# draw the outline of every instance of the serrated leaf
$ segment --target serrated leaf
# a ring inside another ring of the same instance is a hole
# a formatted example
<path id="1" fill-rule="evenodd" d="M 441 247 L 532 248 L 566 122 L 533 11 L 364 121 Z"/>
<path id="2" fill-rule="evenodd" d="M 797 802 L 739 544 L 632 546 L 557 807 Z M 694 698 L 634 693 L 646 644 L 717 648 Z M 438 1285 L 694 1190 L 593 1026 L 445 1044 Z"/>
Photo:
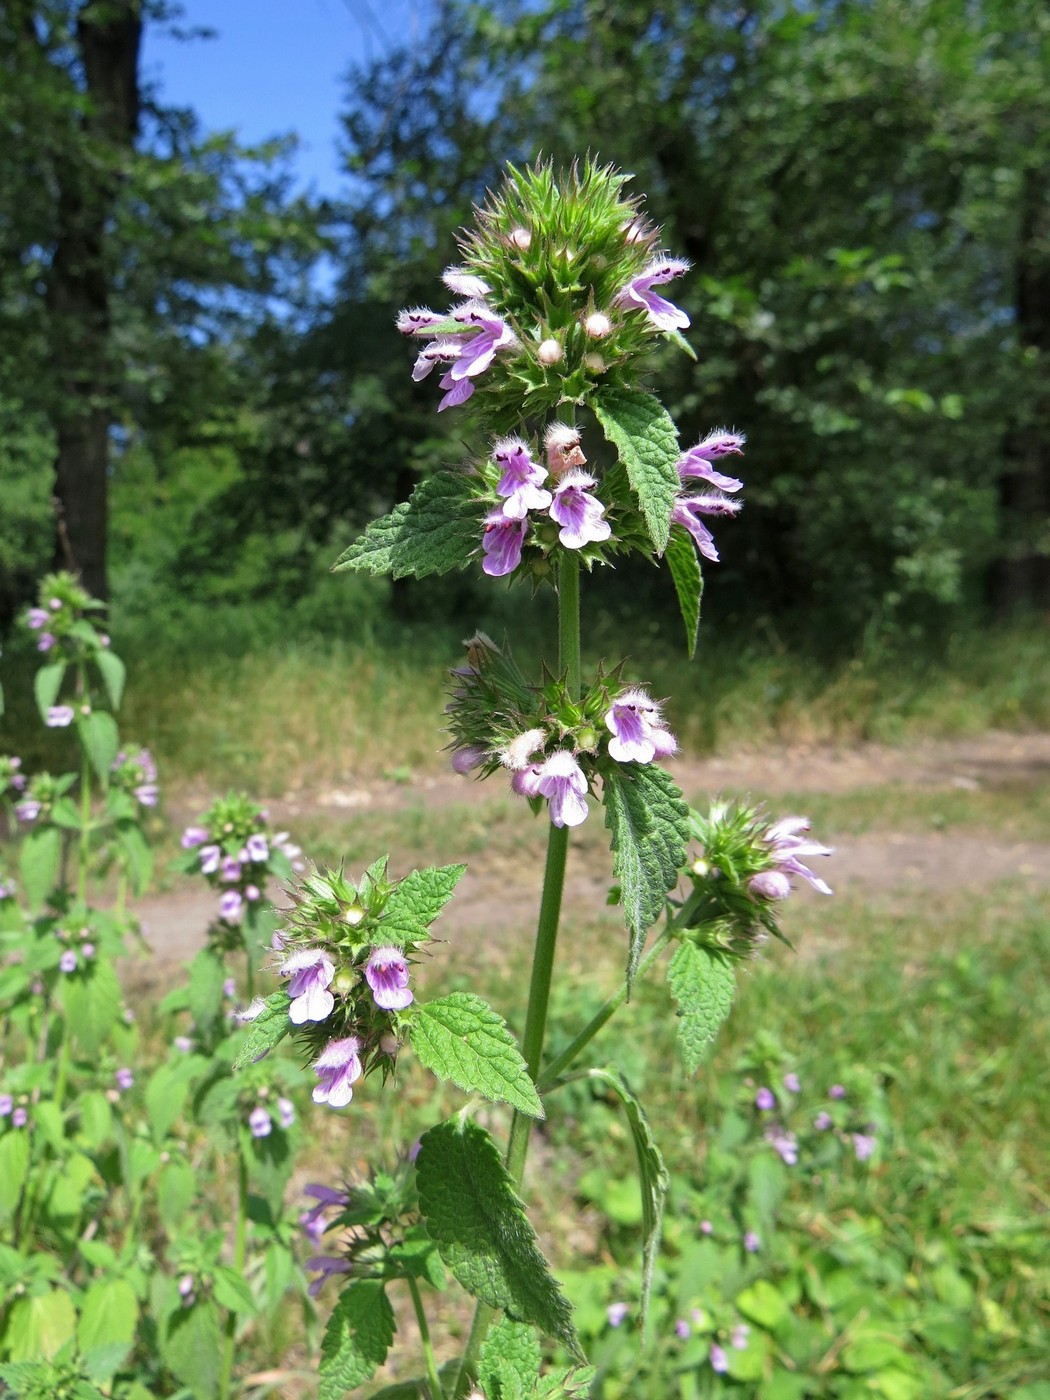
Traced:
<path id="1" fill-rule="evenodd" d="M 480 1352 L 478 1367 L 478 1380 L 488 1400 L 513 1400 L 516 1389 L 518 1395 L 525 1396 L 531 1393 L 540 1370 L 541 1350 L 536 1332 L 532 1327 L 503 1316 L 490 1328 Z"/>
<path id="2" fill-rule="evenodd" d="M 21 1130 L 12 1130 L 0 1136 L 0 1224 L 6 1224 L 13 1215 L 18 1205 L 28 1172 L 30 1157 L 29 1133 Z"/>
<path id="3" fill-rule="evenodd" d="M 630 937 L 626 977 L 629 992 L 644 945 L 646 931 L 663 914 L 667 893 L 675 886 L 686 857 L 688 809 L 674 780 L 657 764 L 610 767 L 604 774 L 603 797 L 606 812 L 605 823 L 611 834 L 614 871 L 620 885 L 620 902 Z"/>
<path id="4" fill-rule="evenodd" d="M 259 1309 L 250 1289 L 242 1276 L 230 1267 L 220 1266 L 213 1270 L 213 1291 L 217 1303 L 228 1311 L 237 1314 L 257 1315 Z"/>
<path id="5" fill-rule="evenodd" d="M 116 834 L 116 842 L 119 849 L 130 880 L 133 892 L 138 896 L 144 895 L 152 876 L 153 864 L 153 855 L 150 845 L 137 824 L 129 824 L 119 829 Z"/>
<path id="6" fill-rule="evenodd" d="M 168 1316 L 162 1335 L 161 1349 L 164 1362 L 174 1375 L 192 1391 L 197 1400 L 214 1400 L 218 1392 L 221 1353 L 218 1311 L 210 1300 L 204 1298 L 188 1308 L 180 1307 Z"/>
<path id="7" fill-rule="evenodd" d="M 399 946 L 427 937 L 427 930 L 451 897 L 467 866 L 462 864 L 411 871 L 393 888 L 382 915 L 380 926 L 383 941 Z"/>
<path id="8" fill-rule="evenodd" d="M 195 1024 L 202 1029 L 208 1029 L 215 1025 L 223 1015 L 225 968 L 221 957 L 210 948 L 204 948 L 194 958 L 189 968 L 188 1005 Z"/>
<path id="9" fill-rule="evenodd" d="M 668 544 L 664 557 L 672 577 L 686 634 L 688 656 L 692 659 L 695 653 L 700 617 L 700 606 L 703 590 L 703 578 L 696 549 L 687 531 L 679 525 L 672 527 Z"/>
<path id="10" fill-rule="evenodd" d="M 122 1001 L 121 987 L 115 971 L 109 962 L 92 959 L 76 974 L 63 977 L 59 985 L 60 997 L 68 1028 L 79 1047 L 89 1055 L 93 1055 L 99 1048 L 120 1014 Z"/>
<path id="11" fill-rule="evenodd" d="M 30 831 L 24 839 L 19 856 L 19 866 L 23 889 L 31 910 L 36 911 L 56 886 L 59 876 L 62 852 L 62 833 L 57 827 L 46 826 Z"/>
<path id="12" fill-rule="evenodd" d="M 51 1289 L 35 1296 L 15 1298 L 7 1317 L 5 1332 L 5 1347 L 9 1359 L 14 1362 L 50 1359 L 74 1336 L 76 1327 L 76 1314 L 73 1303 L 68 1293 L 59 1289 Z"/>
<path id="13" fill-rule="evenodd" d="M 370 1379 L 378 1367 L 384 1362 L 395 1333 L 394 1316 L 382 1284 L 377 1281 L 353 1282 L 343 1291 L 329 1319 L 321 1347 L 319 1400 L 340 1400 L 346 1392 Z"/>
<path id="14" fill-rule="evenodd" d="M 562 1341 L 576 1356 L 581 1356 L 569 1305 L 550 1271 L 492 1137 L 476 1123 L 461 1116 L 424 1133 L 416 1164 L 421 1209 L 428 1231 L 437 1243 L 445 1263 L 465 1289 L 491 1306 L 503 1309 L 514 1320 L 533 1324 L 544 1334 Z"/>
<path id="15" fill-rule="evenodd" d="M 119 709 L 126 679 L 126 669 L 122 660 L 107 648 L 96 652 L 94 659 L 102 677 L 111 706 L 113 710 Z"/>
<path id="16" fill-rule="evenodd" d="M 620 389 L 605 389 L 596 399 L 594 410 L 607 439 L 614 445 L 635 493 L 655 550 L 662 554 L 668 545 L 671 513 L 680 484 L 676 465 L 680 456 L 676 429 L 673 421 L 656 398 L 650 394 Z"/>
<path id="17" fill-rule="evenodd" d="M 133 1287 L 124 1279 L 106 1279 L 91 1283 L 83 1298 L 77 1328 L 77 1340 L 79 1349 L 83 1354 L 100 1347 L 121 1344 L 126 1348 L 134 1339 L 138 1318 L 138 1304 Z M 123 1358 L 119 1353 L 113 1371 L 119 1367 Z M 109 1379 L 105 1376 L 95 1379 Z"/>
<path id="18" fill-rule="evenodd" d="M 119 732 L 113 716 L 104 711 L 93 711 L 77 718 L 77 732 L 94 771 L 103 785 L 108 785 L 110 767 L 119 750 Z"/>
<path id="19" fill-rule="evenodd" d="M 506 1102 L 525 1114 L 542 1119 L 544 1112 L 526 1065 L 504 1020 L 483 999 L 472 993 L 454 992 L 442 998 L 418 1006 L 409 1029 L 412 1048 L 420 1062 L 440 1078 L 448 1079 L 467 1092 L 477 1092 L 496 1102 Z"/>
<path id="20" fill-rule="evenodd" d="M 333 567 L 334 572 L 352 570 L 391 575 L 395 579 L 411 575 L 420 578 L 443 573 L 462 566 L 480 546 L 483 531 L 482 518 L 487 508 L 486 504 L 472 496 L 467 478 L 456 473 L 442 472 L 419 483 L 408 502 L 398 504 L 392 513 L 372 523 L 361 537 L 345 551 Z"/>
<path id="21" fill-rule="evenodd" d="M 671 959 L 668 972 L 670 990 L 678 1006 L 678 1036 L 687 1068 L 692 1073 L 702 1063 L 705 1052 L 729 1013 L 735 992 L 735 974 L 731 961 L 721 954 L 682 940 Z"/>
<path id="22" fill-rule="evenodd" d="M 56 703 L 60 691 L 66 668 L 66 662 L 60 661 L 42 666 L 37 672 L 34 679 L 34 693 L 41 717 L 46 723 L 48 710 Z"/>
<path id="23" fill-rule="evenodd" d="M 635 1147 L 639 1168 L 643 1213 L 643 1268 L 641 1298 L 641 1316 L 643 1335 L 647 1326 L 655 1263 L 660 1243 L 664 1207 L 670 1184 L 670 1177 L 645 1112 L 620 1071 L 614 1065 L 600 1069 L 593 1069 L 588 1073 L 610 1087 L 624 1106 Z"/>
<path id="24" fill-rule="evenodd" d="M 257 1017 L 248 1024 L 246 1037 L 233 1062 L 233 1069 L 238 1070 L 264 1057 L 288 1034 L 291 1028 L 288 1011 L 289 1001 L 286 991 L 282 990 L 271 994 L 266 1000 L 263 1008 Z"/>

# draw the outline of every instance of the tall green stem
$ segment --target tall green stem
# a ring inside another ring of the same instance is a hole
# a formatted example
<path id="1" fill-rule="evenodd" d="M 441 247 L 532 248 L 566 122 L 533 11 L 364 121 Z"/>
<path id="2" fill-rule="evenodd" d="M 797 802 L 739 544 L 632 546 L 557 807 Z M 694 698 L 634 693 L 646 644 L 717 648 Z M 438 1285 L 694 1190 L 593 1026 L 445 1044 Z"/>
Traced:
<path id="1" fill-rule="evenodd" d="M 78 856 L 78 904 L 86 904 L 88 875 L 90 860 L 91 811 L 92 807 L 91 767 L 86 749 L 82 747 L 80 780 L 81 786 L 81 805 Z M 76 691 L 78 700 L 83 700 L 89 693 L 84 669 L 82 665 L 78 670 Z"/>
<path id="2" fill-rule="evenodd" d="M 431 1341 L 426 1315 L 417 1281 L 410 1276 L 407 1280 L 420 1333 L 423 1348 L 428 1380 L 433 1400 L 442 1400 L 443 1394 L 442 1386 Z"/>
<path id="3" fill-rule="evenodd" d="M 246 1254 L 248 1194 L 248 1180 L 247 1165 L 243 1148 L 239 1146 L 237 1158 L 238 1163 L 237 1210 L 235 1229 L 234 1256 L 233 1267 L 238 1276 L 243 1277 Z M 230 1310 L 226 1318 L 224 1345 L 219 1382 L 219 1400 L 229 1400 L 235 1353 L 237 1318 L 237 1312 Z"/>
<path id="4" fill-rule="evenodd" d="M 537 1077 L 542 1056 L 565 877 L 569 831 L 550 825 L 546 861 L 522 1049 L 531 1077 Z M 566 550 L 559 561 L 558 592 L 559 671 L 564 674 L 570 698 L 577 699 L 581 689 L 580 582 L 579 559 Z M 480 1349 L 495 1311 L 479 1302 L 453 1394 L 459 1396 L 475 1370 Z M 516 1185 L 521 1185 L 533 1119 L 515 1110 L 511 1125 L 506 1162 L 507 1170 Z"/>

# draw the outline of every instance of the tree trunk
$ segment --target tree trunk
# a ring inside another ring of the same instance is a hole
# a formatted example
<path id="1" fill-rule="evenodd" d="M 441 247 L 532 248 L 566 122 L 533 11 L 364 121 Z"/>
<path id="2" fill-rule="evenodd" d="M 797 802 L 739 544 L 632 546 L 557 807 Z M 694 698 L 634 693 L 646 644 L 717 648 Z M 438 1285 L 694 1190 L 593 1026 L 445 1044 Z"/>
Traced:
<path id="1" fill-rule="evenodd" d="M 120 186 L 122 161 L 133 147 L 139 112 L 138 60 L 142 29 L 140 0 L 88 0 L 77 17 L 76 36 L 88 105 L 82 124 L 85 141 L 79 157 L 65 157 L 56 171 L 58 182 L 58 229 L 48 288 L 54 359 L 61 393 L 56 425 L 55 501 L 56 523 L 54 566 L 78 571 L 86 588 L 97 596 L 106 597 L 107 475 L 113 377 L 110 361 L 110 270 L 105 236 Z"/>

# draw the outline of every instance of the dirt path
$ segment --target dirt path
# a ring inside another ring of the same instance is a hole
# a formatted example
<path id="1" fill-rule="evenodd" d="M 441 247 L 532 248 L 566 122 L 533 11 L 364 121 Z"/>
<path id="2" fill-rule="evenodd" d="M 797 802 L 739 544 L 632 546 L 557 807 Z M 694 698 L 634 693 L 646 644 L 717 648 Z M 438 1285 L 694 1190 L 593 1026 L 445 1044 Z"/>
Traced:
<path id="1" fill-rule="evenodd" d="M 931 742 L 906 748 L 869 745 L 838 749 L 799 749 L 741 753 L 675 763 L 673 771 L 686 796 L 695 801 L 723 790 L 749 792 L 755 799 L 811 793 L 840 795 L 890 785 L 918 791 L 1009 790 L 1022 795 L 1050 782 L 1050 735 L 992 733 L 964 740 Z M 1050 888 L 1050 831 L 1046 842 L 997 840 L 993 835 L 928 831 L 907 835 L 893 831 L 835 838 L 836 853 L 826 872 L 837 891 L 907 892 L 926 887 L 945 891 L 984 887 L 1009 877 L 1037 889 Z M 298 790 L 267 802 L 272 822 L 295 830 L 297 817 L 343 819 L 350 814 L 394 814 L 418 803 L 421 794 L 435 809 L 468 802 L 480 808 L 504 797 L 503 787 L 493 780 L 483 786 L 447 772 L 407 785 L 384 781 L 313 793 Z M 539 876 L 531 861 L 508 862 L 504 854 L 484 852 L 471 858 L 456 903 L 456 938 L 465 934 L 471 943 L 515 936 L 533 923 Z M 158 960 L 179 963 L 196 952 L 215 904 L 211 893 L 195 888 L 178 890 L 140 902 L 138 908 Z M 566 913 L 606 918 L 617 926 L 619 914 L 603 907 L 609 879 L 607 855 L 591 844 L 573 854 L 565 894 Z M 204 804 L 188 795 L 185 816 L 186 820 Z"/>

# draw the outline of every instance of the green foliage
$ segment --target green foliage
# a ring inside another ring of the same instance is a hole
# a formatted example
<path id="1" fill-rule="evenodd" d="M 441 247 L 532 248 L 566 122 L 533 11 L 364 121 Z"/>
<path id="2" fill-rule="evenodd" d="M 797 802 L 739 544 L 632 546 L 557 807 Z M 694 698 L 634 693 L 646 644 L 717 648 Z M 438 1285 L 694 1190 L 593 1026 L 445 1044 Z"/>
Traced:
<path id="1" fill-rule="evenodd" d="M 392 945 L 403 946 L 406 942 L 426 940 L 429 926 L 435 921 L 450 898 L 466 869 L 466 865 L 451 865 L 446 867 L 412 870 L 394 886 L 383 908 L 382 921 L 382 937 Z"/>
<path id="2" fill-rule="evenodd" d="M 702 1064 L 706 1052 L 731 1009 L 736 987 L 736 978 L 732 962 L 722 952 L 699 946 L 684 937 L 675 949 L 668 968 L 669 987 L 678 1007 L 678 1037 L 687 1068 L 692 1073 Z"/>
<path id="3" fill-rule="evenodd" d="M 671 418 L 656 398 L 650 395 L 624 389 L 605 389 L 595 397 L 594 410 L 606 436 L 615 446 L 641 510 L 655 551 L 662 554 L 668 545 L 671 512 L 680 484 L 676 468 L 679 455 L 677 431 Z"/>
<path id="4" fill-rule="evenodd" d="M 377 574 L 388 573 L 395 579 L 410 576 L 422 578 L 460 568 L 477 549 L 482 531 L 481 520 L 484 504 L 474 499 L 470 481 L 462 475 L 445 471 L 417 485 L 409 501 L 399 504 L 391 514 L 370 524 L 364 535 L 344 552 L 333 567 L 337 571 L 353 569 Z"/>
<path id="5" fill-rule="evenodd" d="M 247 1033 L 233 1061 L 233 1069 L 238 1070 L 262 1058 L 277 1046 L 291 1029 L 288 1013 L 289 1001 L 285 989 L 270 994 L 265 1000 L 264 1006 L 248 1024 Z"/>
<path id="6" fill-rule="evenodd" d="M 409 1027 L 412 1048 L 420 1062 L 439 1077 L 450 1080 L 468 1092 L 477 1092 L 496 1102 L 504 1102 L 533 1117 L 543 1118 L 543 1109 L 516 1042 L 503 1019 L 483 999 L 472 993 L 454 992 L 439 999 L 418 1005 Z"/>
<path id="7" fill-rule="evenodd" d="M 703 579 L 696 549 L 687 532 L 680 526 L 672 526 L 665 554 L 665 560 L 673 581 L 685 630 L 688 656 L 691 660 L 695 653 L 700 621 L 700 606 L 703 593 Z"/>
<path id="8" fill-rule="evenodd" d="M 531 1324 L 577 1353 L 578 1348 L 569 1308 L 537 1246 L 535 1236 L 490 1134 L 464 1115 L 425 1132 L 416 1163 L 421 1209 L 430 1235 L 437 1241 L 442 1258 L 459 1282 L 477 1298 L 505 1312 L 514 1320 Z"/>
<path id="9" fill-rule="evenodd" d="M 349 1390 L 368 1380 L 385 1359 L 394 1336 L 394 1317 L 382 1283 L 370 1281 L 355 1281 L 344 1289 L 329 1319 L 322 1343 L 319 1400 L 339 1400 Z"/>

